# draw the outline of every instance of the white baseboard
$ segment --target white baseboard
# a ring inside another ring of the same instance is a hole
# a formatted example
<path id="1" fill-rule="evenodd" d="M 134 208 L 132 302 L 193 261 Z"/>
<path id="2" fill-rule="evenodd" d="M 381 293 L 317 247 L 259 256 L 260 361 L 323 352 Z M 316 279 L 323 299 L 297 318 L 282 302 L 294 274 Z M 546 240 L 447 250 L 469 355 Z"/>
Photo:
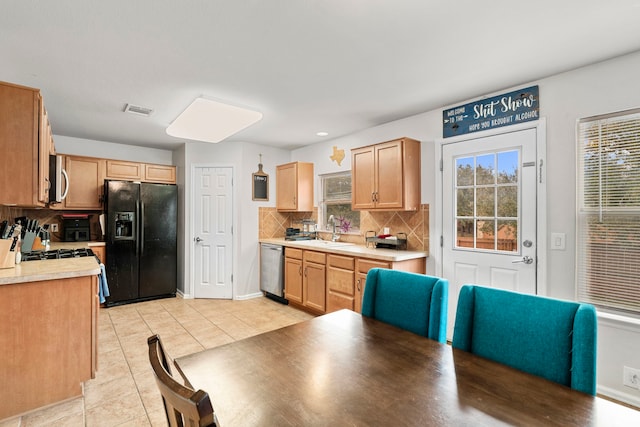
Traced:
<path id="1" fill-rule="evenodd" d="M 244 295 L 234 297 L 235 300 L 245 300 L 252 299 L 260 297 L 262 297 L 265 295 L 261 292 L 257 292 L 259 293 L 255 293 Z"/>
<path id="2" fill-rule="evenodd" d="M 622 391 L 608 387 L 598 386 L 597 389 L 597 393 L 599 394 L 636 407 L 640 410 L 640 398 L 630 394 L 622 392 Z"/>

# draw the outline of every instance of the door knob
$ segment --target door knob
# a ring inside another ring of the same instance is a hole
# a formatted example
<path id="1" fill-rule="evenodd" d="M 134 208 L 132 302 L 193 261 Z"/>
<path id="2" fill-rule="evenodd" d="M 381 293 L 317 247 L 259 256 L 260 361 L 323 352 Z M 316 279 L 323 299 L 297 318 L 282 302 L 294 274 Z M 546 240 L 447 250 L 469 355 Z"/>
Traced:
<path id="1" fill-rule="evenodd" d="M 520 260 L 516 260 L 511 262 L 513 263 L 517 263 L 532 264 L 534 260 L 533 259 L 532 257 L 528 256 L 522 256 L 524 257 Z"/>
<path id="2" fill-rule="evenodd" d="M 199 237 L 197 237 L 193 240 L 197 243 L 198 243 L 204 240 Z"/>

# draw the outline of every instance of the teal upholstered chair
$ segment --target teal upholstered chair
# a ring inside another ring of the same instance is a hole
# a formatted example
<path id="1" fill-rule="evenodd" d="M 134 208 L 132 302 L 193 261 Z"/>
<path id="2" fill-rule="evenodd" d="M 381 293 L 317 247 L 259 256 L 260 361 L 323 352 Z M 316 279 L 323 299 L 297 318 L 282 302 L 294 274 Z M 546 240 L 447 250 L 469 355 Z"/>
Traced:
<path id="1" fill-rule="evenodd" d="M 596 386 L 596 356 L 597 322 L 595 309 L 592 305 L 560 300 L 479 286 L 466 285 L 460 290 L 452 346 L 570 387 L 595 396 Z"/>
<path id="2" fill-rule="evenodd" d="M 369 271 L 366 278 L 366 284 L 362 304 L 362 315 L 370 317 L 443 343 L 446 341 L 446 326 L 448 291 L 448 281 L 445 279 L 401 271 L 375 268 Z"/>

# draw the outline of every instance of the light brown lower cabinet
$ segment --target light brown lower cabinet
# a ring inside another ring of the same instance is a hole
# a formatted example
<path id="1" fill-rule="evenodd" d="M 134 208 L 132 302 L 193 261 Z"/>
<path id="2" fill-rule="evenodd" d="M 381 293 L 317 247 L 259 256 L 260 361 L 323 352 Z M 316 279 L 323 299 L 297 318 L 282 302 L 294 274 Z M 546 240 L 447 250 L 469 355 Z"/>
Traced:
<path id="1" fill-rule="evenodd" d="M 303 305 L 313 310 L 323 313 L 326 311 L 326 293 L 325 289 L 326 261 L 326 253 L 304 250 L 303 253 Z"/>
<path id="2" fill-rule="evenodd" d="M 285 248 L 285 283 L 284 288 L 285 294 L 285 298 L 292 303 L 303 304 L 302 265 L 302 250 L 293 248 Z"/>
<path id="3" fill-rule="evenodd" d="M 98 309 L 97 276 L 92 275 L 53 280 L 0 285 L 0 340 L 0 376 L 2 383 L 0 390 L 0 420 L 38 408 L 82 395 L 82 383 L 94 377 L 97 369 L 97 335 Z"/>
<path id="4" fill-rule="evenodd" d="M 285 248 L 285 297 L 294 305 L 301 306 L 315 313 L 326 313 L 346 308 L 357 312 L 361 312 L 367 274 L 371 268 L 393 269 L 424 274 L 426 270 L 426 257 L 400 261 L 384 261 L 380 260 L 291 248 Z"/>

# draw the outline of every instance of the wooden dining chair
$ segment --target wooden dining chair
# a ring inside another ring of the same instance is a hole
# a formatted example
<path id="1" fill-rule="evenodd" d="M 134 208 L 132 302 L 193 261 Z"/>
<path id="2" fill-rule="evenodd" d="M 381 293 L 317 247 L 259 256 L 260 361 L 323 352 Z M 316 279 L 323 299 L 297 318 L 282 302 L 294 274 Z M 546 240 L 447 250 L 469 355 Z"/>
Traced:
<path id="1" fill-rule="evenodd" d="M 446 341 L 446 332 L 448 289 L 448 283 L 446 279 L 421 274 L 387 269 L 376 268 L 369 270 L 366 279 L 366 284 L 362 302 L 362 315 L 370 317 L 443 343 Z"/>
<path id="2" fill-rule="evenodd" d="M 149 359 L 154 373 L 157 385 L 161 394 L 169 427 L 197 426 L 202 427 L 209 426 L 214 427 L 218 425 L 209 396 L 206 392 L 200 390 L 196 391 L 179 383 L 174 379 L 159 335 L 155 334 L 148 338 Z"/>
<path id="3" fill-rule="evenodd" d="M 570 387 L 592 395 L 596 394 L 596 362 L 597 320 L 595 308 L 591 305 L 475 285 L 463 285 L 459 295 L 452 346 Z"/>

